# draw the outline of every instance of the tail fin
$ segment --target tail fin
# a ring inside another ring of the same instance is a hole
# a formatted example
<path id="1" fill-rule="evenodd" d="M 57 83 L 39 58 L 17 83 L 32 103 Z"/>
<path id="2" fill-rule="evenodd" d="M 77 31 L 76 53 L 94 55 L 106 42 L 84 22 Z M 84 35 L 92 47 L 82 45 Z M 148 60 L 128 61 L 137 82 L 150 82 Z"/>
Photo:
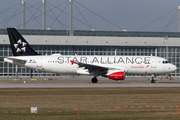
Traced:
<path id="1" fill-rule="evenodd" d="M 14 56 L 21 56 L 36 55 L 40 55 L 36 52 L 35 51 L 35 50 L 31 48 L 31 47 L 28 43 L 22 36 L 15 28 L 7 28 L 7 30 L 11 46 L 12 51 Z"/>

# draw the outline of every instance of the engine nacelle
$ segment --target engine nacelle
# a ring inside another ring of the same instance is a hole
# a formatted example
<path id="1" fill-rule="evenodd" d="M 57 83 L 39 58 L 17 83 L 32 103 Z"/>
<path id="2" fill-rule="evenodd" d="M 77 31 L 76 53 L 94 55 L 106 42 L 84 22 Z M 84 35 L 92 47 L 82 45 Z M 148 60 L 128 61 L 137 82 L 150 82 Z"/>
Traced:
<path id="1" fill-rule="evenodd" d="M 110 78 L 108 79 L 117 80 L 124 80 L 125 78 L 125 71 L 123 70 L 109 70 L 107 74 L 106 75 Z"/>

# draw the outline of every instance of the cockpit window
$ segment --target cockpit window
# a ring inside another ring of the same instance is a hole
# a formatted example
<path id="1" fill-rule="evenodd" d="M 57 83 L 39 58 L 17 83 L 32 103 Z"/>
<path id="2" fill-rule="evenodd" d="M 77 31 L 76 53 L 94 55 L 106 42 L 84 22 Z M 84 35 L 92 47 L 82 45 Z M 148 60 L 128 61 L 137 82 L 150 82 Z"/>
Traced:
<path id="1" fill-rule="evenodd" d="M 163 61 L 163 64 L 167 64 L 171 62 L 168 61 Z"/>

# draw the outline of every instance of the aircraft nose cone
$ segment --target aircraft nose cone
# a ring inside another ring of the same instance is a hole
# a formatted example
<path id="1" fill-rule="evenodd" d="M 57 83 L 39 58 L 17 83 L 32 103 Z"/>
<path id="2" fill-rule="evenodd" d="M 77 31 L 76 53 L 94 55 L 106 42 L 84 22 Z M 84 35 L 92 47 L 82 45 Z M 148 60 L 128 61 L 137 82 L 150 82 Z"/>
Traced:
<path id="1" fill-rule="evenodd" d="M 175 65 L 175 70 L 176 72 L 177 68 Z"/>
<path id="2" fill-rule="evenodd" d="M 177 68 L 174 64 L 172 67 L 173 72 L 174 71 L 178 70 L 177 69 Z"/>

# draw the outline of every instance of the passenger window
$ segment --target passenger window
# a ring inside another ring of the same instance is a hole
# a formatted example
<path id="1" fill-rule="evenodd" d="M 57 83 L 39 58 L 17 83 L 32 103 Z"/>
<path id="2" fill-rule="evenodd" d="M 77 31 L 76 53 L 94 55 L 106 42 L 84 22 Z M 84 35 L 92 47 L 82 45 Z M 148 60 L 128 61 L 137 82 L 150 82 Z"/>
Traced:
<path id="1" fill-rule="evenodd" d="M 163 61 L 163 64 L 167 64 L 171 62 L 168 61 Z"/>

